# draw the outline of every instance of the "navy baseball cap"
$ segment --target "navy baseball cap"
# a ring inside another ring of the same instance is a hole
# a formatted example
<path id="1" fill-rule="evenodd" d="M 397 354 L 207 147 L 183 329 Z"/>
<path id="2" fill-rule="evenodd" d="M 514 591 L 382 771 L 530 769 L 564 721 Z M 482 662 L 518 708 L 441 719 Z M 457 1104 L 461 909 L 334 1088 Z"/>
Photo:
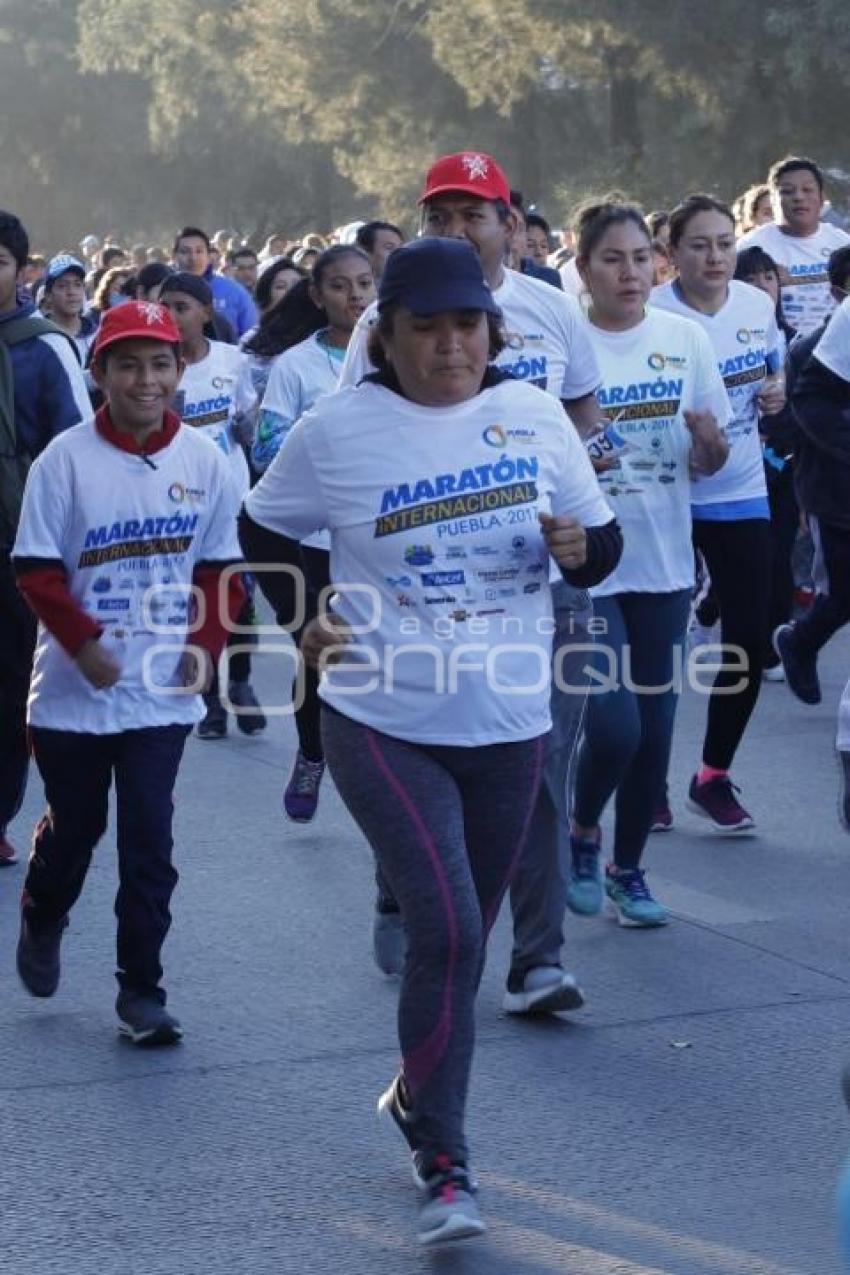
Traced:
<path id="1" fill-rule="evenodd" d="M 68 273 L 75 273 L 84 281 L 86 276 L 86 267 L 77 259 L 69 254 L 60 254 L 51 259 L 46 270 L 46 284 L 51 285 L 59 278 Z"/>
<path id="2" fill-rule="evenodd" d="M 499 315 L 501 311 L 484 277 L 479 257 L 472 245 L 463 240 L 433 237 L 424 237 L 406 244 L 395 250 L 388 259 L 379 287 L 378 308 L 380 313 L 392 306 L 402 306 L 414 313 L 426 315 L 455 310 L 480 310 Z"/>

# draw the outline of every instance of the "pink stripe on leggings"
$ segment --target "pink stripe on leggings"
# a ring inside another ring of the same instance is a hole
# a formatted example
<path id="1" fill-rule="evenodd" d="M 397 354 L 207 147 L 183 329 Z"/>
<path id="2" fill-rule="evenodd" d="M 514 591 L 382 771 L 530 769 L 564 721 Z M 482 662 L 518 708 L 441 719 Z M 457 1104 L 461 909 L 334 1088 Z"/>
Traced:
<path id="1" fill-rule="evenodd" d="M 382 753 L 375 733 L 367 727 L 366 734 L 368 746 L 375 763 L 410 819 L 420 839 L 432 867 L 444 908 L 448 934 L 448 955 L 446 977 L 442 998 L 442 1009 L 435 1029 L 410 1055 L 404 1058 L 404 1076 L 414 1094 L 423 1087 L 441 1060 L 447 1048 L 451 1029 L 451 1013 L 454 978 L 458 947 L 457 924 L 447 880 L 436 847 L 427 827 L 410 795 L 392 771 Z"/>

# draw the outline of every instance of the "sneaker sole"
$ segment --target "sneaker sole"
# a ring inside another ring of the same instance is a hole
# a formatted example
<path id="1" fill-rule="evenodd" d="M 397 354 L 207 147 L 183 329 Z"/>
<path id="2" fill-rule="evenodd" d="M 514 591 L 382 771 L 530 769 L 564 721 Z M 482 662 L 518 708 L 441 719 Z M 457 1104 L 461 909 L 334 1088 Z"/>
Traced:
<path id="1" fill-rule="evenodd" d="M 487 1229 L 486 1224 L 480 1219 L 474 1219 L 458 1215 L 454 1217 L 449 1217 L 438 1229 L 419 1234 L 419 1243 L 423 1246 L 429 1246 L 458 1241 L 477 1237 L 485 1233 Z"/>
<path id="2" fill-rule="evenodd" d="M 300 824 L 307 824 L 312 822 L 315 817 L 315 813 L 307 817 L 299 816 L 295 816 L 286 811 L 284 807 L 284 816 L 288 821 Z"/>
<path id="3" fill-rule="evenodd" d="M 837 800 L 837 810 L 839 822 L 845 832 L 850 832 L 850 787 L 847 783 L 840 749 L 836 747 L 834 751 L 834 757 L 839 780 L 839 792 Z"/>
<path id="4" fill-rule="evenodd" d="M 376 1107 L 378 1119 L 381 1126 L 387 1132 L 393 1132 L 395 1142 L 400 1135 L 410 1151 L 409 1144 L 393 1113 L 391 1099 L 392 1086 L 380 1095 Z M 411 1165 L 413 1182 L 417 1189 L 426 1190 L 426 1182 L 417 1169 L 415 1159 L 411 1158 Z"/>
<path id="5" fill-rule="evenodd" d="M 685 804 L 688 810 L 706 820 L 718 834 L 736 836 L 754 834 L 756 829 L 755 821 L 749 816 L 747 820 L 735 825 L 724 825 L 717 822 L 697 803 L 688 797 Z"/>
<path id="6" fill-rule="evenodd" d="M 16 854 L 12 856 L 0 856 L 0 870 L 4 867 L 9 867 L 19 862 L 19 858 Z"/>
<path id="7" fill-rule="evenodd" d="M 674 824 L 670 823 L 657 823 L 651 825 L 649 830 L 651 834 L 664 833 L 673 831 Z"/>
<path id="8" fill-rule="evenodd" d="M 608 900 L 608 910 L 612 919 L 617 921 L 620 926 L 624 928 L 642 928 L 651 929 L 660 928 L 669 924 L 669 917 L 665 916 L 663 919 L 651 920 L 638 920 L 627 917 L 612 900 Z"/>
<path id="9" fill-rule="evenodd" d="M 503 999 L 503 1010 L 509 1014 L 530 1016 L 581 1009 L 585 1002 L 583 994 L 577 985 L 561 984 L 551 988 L 528 993 L 514 993 L 506 992 Z"/>
<path id="10" fill-rule="evenodd" d="M 120 1022 L 118 1028 L 119 1034 L 130 1041 L 134 1046 L 150 1048 L 177 1044 L 183 1037 L 183 1029 L 171 1027 L 162 1027 L 142 1032 L 135 1031 L 130 1025 Z"/>

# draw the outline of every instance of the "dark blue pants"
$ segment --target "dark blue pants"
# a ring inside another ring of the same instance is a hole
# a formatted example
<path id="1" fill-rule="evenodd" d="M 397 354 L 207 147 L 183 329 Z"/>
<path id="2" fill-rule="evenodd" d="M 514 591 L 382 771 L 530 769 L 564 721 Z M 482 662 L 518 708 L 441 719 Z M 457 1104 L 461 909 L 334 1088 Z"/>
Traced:
<path id="1" fill-rule="evenodd" d="M 11 565 L 5 551 L 0 548 L 0 837 L 5 833 L 7 826 L 19 811 L 25 793 L 28 765 L 28 752 L 26 730 L 26 707 L 36 635 L 36 619 L 16 587 Z"/>
<path id="2" fill-rule="evenodd" d="M 605 621 L 606 632 L 596 636 L 596 651 L 586 662 L 598 670 L 611 689 L 602 689 L 591 680 L 585 720 L 585 733 L 577 764 L 574 807 L 574 820 L 582 827 L 595 827 L 611 795 L 617 792 L 613 860 L 620 869 L 638 868 L 656 805 L 667 771 L 678 696 L 677 669 L 681 675 L 682 653 L 690 607 L 691 589 L 662 594 L 626 593 L 594 599 L 595 617 Z"/>
<path id="3" fill-rule="evenodd" d="M 108 795 L 114 773 L 116 787 L 119 888 L 115 902 L 119 986 L 165 1001 L 165 991 L 159 987 L 162 971 L 159 954 L 171 923 L 169 903 L 179 876 L 171 863 L 172 847 L 173 790 L 189 727 L 173 725 L 100 735 L 32 728 L 33 754 L 45 787 L 48 809 L 36 828 L 24 889 L 24 907 L 32 927 L 59 920 L 69 912 L 81 892 L 94 848 L 107 828 Z"/>

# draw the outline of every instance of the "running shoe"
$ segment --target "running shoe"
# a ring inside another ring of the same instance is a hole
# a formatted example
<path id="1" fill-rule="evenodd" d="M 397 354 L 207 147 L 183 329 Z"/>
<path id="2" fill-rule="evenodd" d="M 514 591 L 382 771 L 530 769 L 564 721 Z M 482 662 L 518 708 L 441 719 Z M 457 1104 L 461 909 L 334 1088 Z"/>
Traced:
<path id="1" fill-rule="evenodd" d="M 22 911 L 16 957 L 17 973 L 31 995 L 44 998 L 52 997 L 58 988 L 60 978 L 60 949 L 63 933 L 68 924 L 68 917 L 63 917 L 60 921 L 34 927 Z"/>
<path id="2" fill-rule="evenodd" d="M 700 784 L 694 774 L 690 784 L 687 805 L 691 811 L 707 819 L 716 831 L 725 834 L 748 833 L 754 829 L 755 822 L 751 815 L 744 809 L 735 796 L 740 790 L 728 776 L 717 776 Z"/>
<path id="3" fill-rule="evenodd" d="M 119 1032 L 131 1040 L 134 1045 L 150 1047 L 165 1046 L 177 1043 L 183 1036 L 182 1026 L 156 998 L 122 990 L 116 999 L 116 1010 L 120 1021 Z"/>
<path id="4" fill-rule="evenodd" d="M 773 634 L 773 646 L 781 661 L 789 689 L 799 700 L 808 705 L 818 705 L 821 701 L 822 695 L 817 670 L 817 660 L 815 656 L 803 656 L 796 650 L 794 639 L 794 625 L 787 624 L 778 627 Z"/>
<path id="5" fill-rule="evenodd" d="M 474 1198 L 475 1187 L 464 1165 L 451 1163 L 447 1156 L 438 1156 L 425 1184 L 427 1197 L 419 1213 L 419 1240 L 423 1247 L 478 1236 L 486 1232 L 486 1225 L 481 1217 Z"/>
<path id="6" fill-rule="evenodd" d="M 18 856 L 14 847 L 10 844 L 5 835 L 0 835 L 0 867 L 10 866 L 18 862 Z"/>
<path id="7" fill-rule="evenodd" d="M 418 1145 L 413 1133 L 409 1096 L 403 1076 L 397 1075 L 386 1090 L 380 1095 L 377 1105 L 378 1118 L 386 1129 L 393 1126 L 400 1132 L 411 1152 L 412 1172 L 414 1183 L 419 1189 L 425 1189 L 426 1182 L 420 1171 L 421 1167 L 418 1157 Z"/>
<path id="8" fill-rule="evenodd" d="M 395 902 L 379 898 L 376 902 L 376 906 L 373 923 L 373 952 L 375 963 L 382 972 L 389 977 L 399 976 L 403 973 L 407 951 L 407 937 L 403 919 L 399 909 Z"/>
<path id="9" fill-rule="evenodd" d="M 599 858 L 600 854 L 600 842 L 571 835 L 570 840 L 571 859 L 570 874 L 566 894 L 566 902 L 569 909 L 577 915 L 591 916 L 596 915 L 601 911 L 603 900 L 603 893 Z"/>
<path id="10" fill-rule="evenodd" d="M 573 975 L 566 972 L 559 966 L 539 966 L 524 971 L 510 970 L 507 982 L 507 989 L 503 999 L 503 1008 L 507 1013 L 517 1015 L 537 1015 L 579 1009 L 584 1003 L 584 997 Z"/>
<path id="11" fill-rule="evenodd" d="M 267 721 L 249 681 L 235 682 L 229 684 L 229 696 L 235 711 L 236 725 L 241 732 L 249 736 L 261 732 L 266 729 Z"/>
<path id="12" fill-rule="evenodd" d="M 774 683 L 781 683 L 785 681 L 785 672 L 782 663 L 777 663 L 763 667 L 762 677 L 765 682 Z"/>
<path id="13" fill-rule="evenodd" d="M 836 753 L 840 768 L 839 816 L 844 830 L 850 832 L 850 752 L 837 749 Z"/>
<path id="14" fill-rule="evenodd" d="M 704 625 L 695 618 L 689 629 L 688 638 L 688 648 L 694 655 L 695 662 L 717 662 L 720 652 L 710 649 L 720 644 L 720 626 L 719 621 L 711 625 Z"/>
<path id="15" fill-rule="evenodd" d="M 290 820 L 303 823 L 310 822 L 314 817 L 317 809 L 320 787 L 325 768 L 325 761 L 310 761 L 298 749 L 290 779 L 284 793 L 283 801 L 284 811 Z"/>
<path id="16" fill-rule="evenodd" d="M 611 864 L 606 869 L 605 889 L 612 908 L 621 926 L 633 928 L 651 928 L 665 925 L 668 919 L 666 910 L 653 898 L 645 882 L 645 873 L 640 869 L 615 869 Z"/>
<path id="17" fill-rule="evenodd" d="M 650 833 L 655 833 L 664 832 L 672 830 L 673 824 L 673 815 L 668 802 L 665 798 L 664 802 L 657 805 L 652 817 L 652 822 L 650 828 Z"/>
<path id="18" fill-rule="evenodd" d="M 219 739 L 226 737 L 228 727 L 227 714 L 217 695 L 204 695 L 203 697 L 207 710 L 206 714 L 202 721 L 198 724 L 197 731 L 198 738 L 206 740 Z"/>

